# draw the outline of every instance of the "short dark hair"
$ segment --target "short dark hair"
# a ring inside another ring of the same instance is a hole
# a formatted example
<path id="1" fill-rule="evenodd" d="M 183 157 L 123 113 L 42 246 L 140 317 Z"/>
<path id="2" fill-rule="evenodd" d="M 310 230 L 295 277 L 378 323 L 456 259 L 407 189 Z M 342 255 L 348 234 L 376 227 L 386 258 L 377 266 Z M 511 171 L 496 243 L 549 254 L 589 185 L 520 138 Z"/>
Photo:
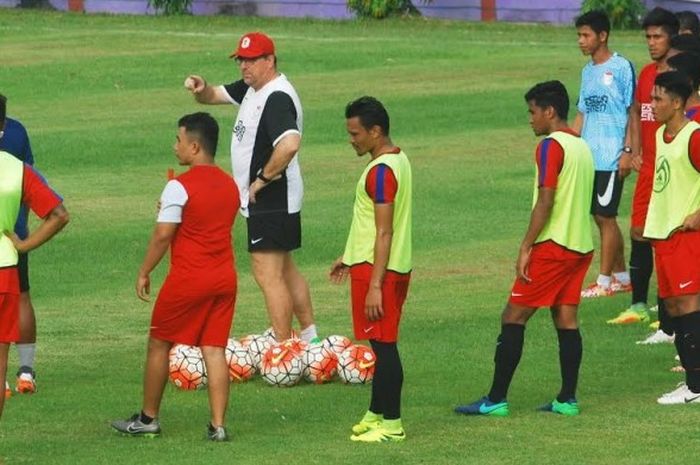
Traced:
<path id="1" fill-rule="evenodd" d="M 671 40 L 671 47 L 681 52 L 691 52 L 700 54 L 700 37 L 698 36 L 687 34 L 680 34 L 675 36 Z"/>
<path id="2" fill-rule="evenodd" d="M 589 26 L 596 34 L 600 34 L 601 32 L 605 32 L 609 34 L 611 28 L 610 21 L 607 14 L 601 10 L 591 10 L 578 17 L 575 22 L 575 27 L 578 28 L 585 26 Z"/>
<path id="3" fill-rule="evenodd" d="M 682 100 L 684 105 L 687 100 L 693 91 L 688 78 L 684 73 L 677 71 L 668 71 L 658 75 L 655 80 L 654 85 L 665 89 L 667 93 L 675 95 Z"/>
<path id="4" fill-rule="evenodd" d="M 693 35 L 698 36 L 700 35 L 700 20 L 695 12 L 685 10 L 687 11 L 681 11 L 676 13 L 676 17 L 678 18 L 679 22 L 679 29 L 686 29 L 691 31 Z"/>
<path id="5" fill-rule="evenodd" d="M 667 60 L 667 64 L 674 69 L 686 75 L 688 79 L 692 82 L 693 89 L 697 91 L 700 86 L 700 55 L 690 52 L 685 52 L 672 56 Z"/>
<path id="6" fill-rule="evenodd" d="M 178 127 L 183 127 L 189 135 L 195 138 L 200 144 L 206 153 L 213 157 L 215 156 L 218 142 L 219 127 L 217 122 L 209 113 L 203 112 L 198 112 L 182 116 L 178 122 Z"/>
<path id="7" fill-rule="evenodd" d="M 649 27 L 656 26 L 660 27 L 671 37 L 672 37 L 678 34 L 679 26 L 679 20 L 673 13 L 668 10 L 658 7 L 656 7 L 649 12 L 645 17 L 642 23 L 642 29 L 646 29 Z"/>
<path id="8" fill-rule="evenodd" d="M 532 102 L 538 107 L 544 109 L 550 106 L 553 107 L 559 118 L 563 120 L 567 119 L 570 103 L 568 93 L 563 83 L 557 80 L 538 83 L 524 95 L 526 103 Z"/>
<path id="9" fill-rule="evenodd" d="M 381 102 L 375 98 L 370 96 L 364 96 L 347 104 L 345 111 L 345 115 L 346 119 L 358 117 L 362 126 L 367 130 L 371 129 L 374 126 L 378 126 L 382 129 L 384 136 L 389 136 L 390 128 L 390 121 L 389 116 L 385 108 Z"/>
<path id="10" fill-rule="evenodd" d="M 0 130 L 2 130 L 3 129 L 6 117 L 6 105 L 7 99 L 4 95 L 0 94 Z"/>

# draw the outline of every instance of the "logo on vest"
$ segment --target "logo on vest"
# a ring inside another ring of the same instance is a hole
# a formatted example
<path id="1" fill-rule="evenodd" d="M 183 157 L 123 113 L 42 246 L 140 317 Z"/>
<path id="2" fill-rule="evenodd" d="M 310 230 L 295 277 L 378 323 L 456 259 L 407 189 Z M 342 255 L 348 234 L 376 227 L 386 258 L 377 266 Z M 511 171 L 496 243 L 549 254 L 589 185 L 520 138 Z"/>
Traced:
<path id="1" fill-rule="evenodd" d="M 654 192 L 661 193 L 667 186 L 670 180 L 670 166 L 668 160 L 662 156 L 658 167 L 655 173 L 654 188 Z"/>
<path id="2" fill-rule="evenodd" d="M 242 120 L 239 120 L 234 127 L 233 130 L 234 135 L 238 142 L 241 142 L 245 132 L 245 127 Z"/>

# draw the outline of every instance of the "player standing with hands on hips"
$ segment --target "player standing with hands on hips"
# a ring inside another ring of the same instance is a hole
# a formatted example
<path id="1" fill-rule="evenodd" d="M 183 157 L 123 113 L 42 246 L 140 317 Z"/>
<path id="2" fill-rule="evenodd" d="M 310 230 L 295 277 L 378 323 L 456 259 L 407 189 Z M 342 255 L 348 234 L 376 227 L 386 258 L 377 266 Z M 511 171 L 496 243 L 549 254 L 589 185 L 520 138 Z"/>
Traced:
<path id="1" fill-rule="evenodd" d="M 303 192 L 302 178 L 298 158 L 303 122 L 301 103 L 295 90 L 284 74 L 278 73 L 274 42 L 266 35 L 258 31 L 242 36 L 236 49 L 231 55 L 238 64 L 242 78 L 227 85 L 211 86 L 201 76 L 191 75 L 185 81 L 185 85 L 192 93 L 197 102 L 207 104 L 235 104 L 240 106 L 234 127 L 231 142 L 231 154 L 233 173 L 240 191 L 241 213 L 247 220 L 248 232 L 248 244 L 254 276 L 264 295 L 269 318 L 277 341 L 283 341 L 291 337 L 292 314 L 296 315 L 301 327 L 301 339 L 312 342 L 320 342 L 317 336 L 308 284 L 295 265 L 290 252 L 301 247 L 301 221 L 300 214 Z"/>

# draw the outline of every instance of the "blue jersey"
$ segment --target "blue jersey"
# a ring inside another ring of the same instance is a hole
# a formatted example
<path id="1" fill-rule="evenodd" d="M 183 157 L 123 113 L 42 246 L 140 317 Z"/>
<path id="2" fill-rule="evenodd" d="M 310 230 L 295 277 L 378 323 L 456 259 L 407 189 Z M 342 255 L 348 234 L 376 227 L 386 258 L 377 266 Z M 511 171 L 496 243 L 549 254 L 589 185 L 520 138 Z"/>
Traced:
<path id="1" fill-rule="evenodd" d="M 619 158 L 623 147 L 628 117 L 628 110 L 632 103 L 635 89 L 635 72 L 632 64 L 626 59 L 615 53 L 605 63 L 595 64 L 591 61 L 582 69 L 581 88 L 577 108 L 584 116 L 584 122 L 581 136 L 588 144 L 593 155 L 596 171 L 617 171 Z"/>
<path id="2" fill-rule="evenodd" d="M 7 117 L 5 123 L 4 134 L 0 141 L 0 150 L 7 152 L 29 165 L 34 165 L 34 160 L 27 132 L 23 125 L 18 121 Z M 28 233 L 28 228 L 27 224 L 28 218 L 28 211 L 26 205 L 22 204 L 14 231 L 23 239 L 27 237 Z"/>

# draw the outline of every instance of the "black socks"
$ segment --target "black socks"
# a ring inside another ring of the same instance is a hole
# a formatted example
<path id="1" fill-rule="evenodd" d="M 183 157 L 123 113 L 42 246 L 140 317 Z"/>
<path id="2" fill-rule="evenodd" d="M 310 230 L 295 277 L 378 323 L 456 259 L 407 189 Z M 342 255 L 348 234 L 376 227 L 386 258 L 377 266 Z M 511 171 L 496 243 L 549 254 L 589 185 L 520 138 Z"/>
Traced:
<path id="1" fill-rule="evenodd" d="M 561 402 L 565 402 L 575 397 L 578 379 L 579 370 L 582 358 L 582 340 L 579 329 L 557 329 L 559 345 L 559 354 L 562 383 L 561 391 L 557 397 L 557 401 Z"/>
<path id="2" fill-rule="evenodd" d="M 503 324 L 501 333 L 498 337 L 494 360 L 495 364 L 494 376 L 491 389 L 488 395 L 489 399 L 493 402 L 500 402 L 506 399 L 508 389 L 522 354 L 525 326 L 517 324 Z"/>
<path id="3" fill-rule="evenodd" d="M 403 370 L 396 342 L 390 343 L 369 340 L 376 357 L 375 370 L 372 386 L 372 395 L 369 410 L 374 413 L 383 414 L 385 420 L 389 420 L 400 419 L 400 413 L 401 393 L 403 381 Z"/>

